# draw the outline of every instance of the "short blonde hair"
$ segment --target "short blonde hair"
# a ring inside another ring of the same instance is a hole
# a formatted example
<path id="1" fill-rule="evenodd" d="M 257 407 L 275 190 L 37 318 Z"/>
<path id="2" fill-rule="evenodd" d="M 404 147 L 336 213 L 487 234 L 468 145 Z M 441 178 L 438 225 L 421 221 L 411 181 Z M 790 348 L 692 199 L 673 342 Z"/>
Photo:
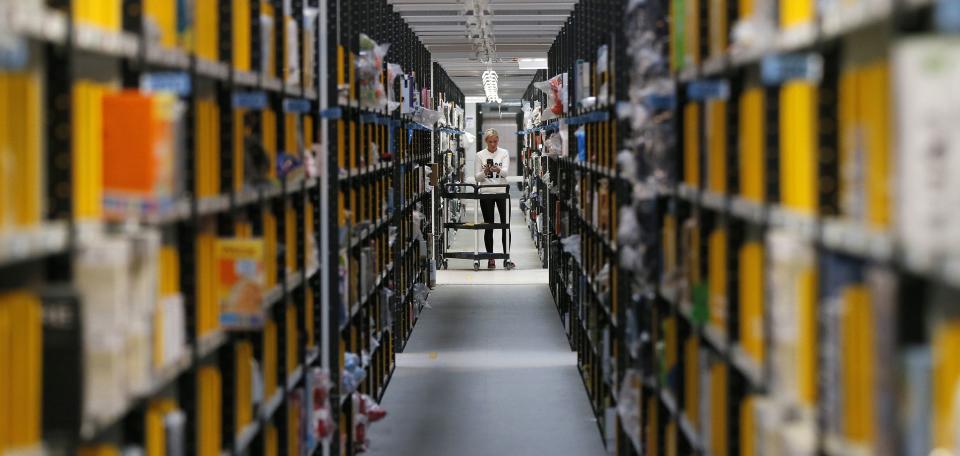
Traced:
<path id="1" fill-rule="evenodd" d="M 492 136 L 497 136 L 495 137 L 499 138 L 499 134 L 496 129 L 492 128 L 489 128 L 484 131 L 483 138 L 484 143 L 488 138 Z"/>

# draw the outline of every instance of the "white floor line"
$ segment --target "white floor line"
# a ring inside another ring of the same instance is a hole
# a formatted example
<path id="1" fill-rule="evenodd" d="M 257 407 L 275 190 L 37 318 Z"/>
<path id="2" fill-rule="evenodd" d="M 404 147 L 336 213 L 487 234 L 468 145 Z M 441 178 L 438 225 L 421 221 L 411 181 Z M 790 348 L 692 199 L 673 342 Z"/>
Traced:
<path id="1" fill-rule="evenodd" d="M 397 353 L 397 367 L 406 368 L 447 368 L 470 369 L 498 369 L 519 368 L 526 369 L 544 367 L 563 367 L 576 365 L 577 357 L 576 352 L 536 351 L 471 350 L 473 351 L 404 353 Z"/>
<path id="2" fill-rule="evenodd" d="M 437 271 L 437 285 L 516 285 L 549 284 L 549 274 L 547 269 L 514 270 L 510 271 L 502 269 L 499 261 L 497 270 L 483 270 L 478 271 L 468 270 L 443 270 Z"/>

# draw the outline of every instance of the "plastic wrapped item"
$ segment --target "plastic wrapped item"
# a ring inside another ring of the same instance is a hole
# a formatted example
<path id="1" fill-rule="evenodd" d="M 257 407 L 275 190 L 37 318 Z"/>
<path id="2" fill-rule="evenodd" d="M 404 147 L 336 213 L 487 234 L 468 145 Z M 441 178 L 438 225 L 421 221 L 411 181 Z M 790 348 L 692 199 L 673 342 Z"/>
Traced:
<path id="1" fill-rule="evenodd" d="M 386 417 L 387 413 L 372 397 L 366 394 L 354 393 L 354 399 L 357 404 L 357 413 L 366 416 L 368 423 L 374 423 L 379 421 Z"/>
<path id="2" fill-rule="evenodd" d="M 730 54 L 735 55 L 750 55 L 761 52 L 777 42 L 777 2 L 773 0 L 761 0 L 754 3 L 753 14 L 742 18 L 734 24 L 731 34 L 731 43 Z"/>
<path id="3" fill-rule="evenodd" d="M 621 150 L 617 156 L 617 162 L 620 168 L 620 173 L 622 178 L 630 182 L 636 182 L 639 180 L 635 155 L 631 150 Z"/>
<path id="4" fill-rule="evenodd" d="M 369 442 L 367 430 L 370 425 L 383 419 L 387 413 L 372 397 L 366 394 L 357 393 L 353 393 L 351 397 L 351 401 L 354 412 L 353 425 L 353 438 L 355 446 L 358 451 L 362 452 L 367 450 L 369 446 Z"/>
<path id="5" fill-rule="evenodd" d="M 328 442 L 330 441 L 336 428 L 332 413 L 332 409 L 330 401 L 330 391 L 334 385 L 330 378 L 329 369 L 316 367 L 311 370 L 308 383 L 309 383 L 311 392 L 311 411 L 309 417 L 308 431 L 312 439 Z"/>
<path id="6" fill-rule="evenodd" d="M 412 291 L 414 300 L 418 305 L 417 307 L 433 308 L 428 304 L 429 288 L 425 284 L 421 283 L 416 283 L 413 287 Z"/>
<path id="7" fill-rule="evenodd" d="M 300 82 L 301 78 L 300 58 L 298 52 L 285 52 L 286 56 L 284 78 L 286 83 L 294 84 Z M 300 32 L 298 23 L 293 16 L 287 15 L 285 19 L 285 35 L 286 45 L 288 49 L 296 49 L 299 45 Z"/>
<path id="8" fill-rule="evenodd" d="M 345 393 L 350 393 L 356 390 L 366 377 L 366 372 L 363 367 L 362 358 L 355 353 L 347 352 L 344 356 L 344 364 L 341 379 L 341 390 Z"/>
<path id="9" fill-rule="evenodd" d="M 396 78 L 404 73 L 400 64 L 390 63 L 386 63 L 387 71 L 387 84 L 386 88 L 387 104 L 387 112 L 394 112 L 400 105 L 398 94 L 394 93 L 394 87 Z"/>
<path id="10" fill-rule="evenodd" d="M 421 106 L 416 106 L 413 111 L 412 116 L 413 121 L 427 128 L 433 128 L 442 117 L 442 113 L 435 110 L 425 108 Z"/>
<path id="11" fill-rule="evenodd" d="M 622 245 L 635 245 L 641 243 L 641 227 L 635 209 L 631 206 L 622 206 L 619 211 L 618 242 Z"/>
<path id="12" fill-rule="evenodd" d="M 603 45 L 598 48 L 597 55 L 597 62 L 595 69 L 596 80 L 601 84 L 597 91 L 596 103 L 600 106 L 606 106 L 610 103 L 608 70 L 609 68 L 609 48 L 607 45 Z"/>
<path id="13" fill-rule="evenodd" d="M 523 128 L 527 130 L 532 129 L 534 124 L 533 121 L 533 108 L 528 100 L 524 100 L 521 109 L 523 116 Z"/>
<path id="14" fill-rule="evenodd" d="M 566 101 L 566 92 L 563 83 L 564 79 L 563 74 L 552 77 L 550 80 L 533 83 L 535 87 L 543 92 L 547 95 L 547 101 L 545 109 L 541 116 L 541 120 L 548 120 L 556 118 L 563 114 Z"/>
<path id="15" fill-rule="evenodd" d="M 413 227 L 413 240 L 421 241 L 424 239 L 423 234 L 423 222 L 425 218 L 424 214 L 418 211 L 413 211 L 412 215 Z"/>
<path id="16" fill-rule="evenodd" d="M 389 49 L 390 44 L 379 44 L 365 34 L 360 34 L 360 52 L 356 63 L 357 77 L 360 89 L 360 107 L 369 110 L 381 110 L 387 108 L 387 93 L 380 76 L 383 66 L 383 58 Z"/>
<path id="17" fill-rule="evenodd" d="M 557 133 L 553 133 L 545 142 L 545 152 L 547 156 L 559 156 L 562 154 L 563 144 L 561 135 Z"/>
<path id="18" fill-rule="evenodd" d="M 573 256 L 578 261 L 580 261 L 581 243 L 581 239 L 579 234 L 575 234 L 564 238 L 560 240 L 563 251 Z"/>
<path id="19" fill-rule="evenodd" d="M 535 125 L 539 125 L 542 119 L 542 114 L 543 108 L 541 103 L 539 100 L 535 100 L 533 106 L 531 114 L 531 128 Z"/>

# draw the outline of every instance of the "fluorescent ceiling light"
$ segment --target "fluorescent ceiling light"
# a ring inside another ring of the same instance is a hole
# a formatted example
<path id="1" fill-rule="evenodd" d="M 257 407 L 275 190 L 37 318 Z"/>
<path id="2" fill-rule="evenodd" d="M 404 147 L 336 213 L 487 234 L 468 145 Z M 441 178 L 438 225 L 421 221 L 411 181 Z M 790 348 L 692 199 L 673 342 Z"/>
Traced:
<path id="1" fill-rule="evenodd" d="M 518 58 L 518 63 L 519 69 L 529 70 L 546 69 L 548 68 L 548 63 L 547 58 Z"/>
<path id="2" fill-rule="evenodd" d="M 465 103 L 485 103 L 487 100 L 486 96 L 466 96 L 465 99 Z"/>

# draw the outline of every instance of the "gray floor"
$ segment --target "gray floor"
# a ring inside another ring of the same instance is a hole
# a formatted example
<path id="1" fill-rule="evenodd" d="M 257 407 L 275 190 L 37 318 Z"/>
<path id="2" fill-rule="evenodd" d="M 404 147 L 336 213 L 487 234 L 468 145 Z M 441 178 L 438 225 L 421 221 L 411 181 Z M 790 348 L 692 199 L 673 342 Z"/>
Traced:
<path id="1" fill-rule="evenodd" d="M 430 296 L 431 309 L 424 310 L 404 353 L 398 355 L 398 365 L 383 402 L 389 416 L 370 430 L 371 454 L 396 456 L 509 455 L 593 456 L 606 454 L 577 369 L 575 353 L 571 352 L 547 286 L 543 284 L 517 285 L 484 284 L 483 274 L 475 285 L 440 285 Z M 522 221 L 522 213 L 514 210 L 514 256 L 519 268 L 539 268 L 540 264 Z M 455 248 L 472 248 L 473 238 L 460 232 Z M 451 268 L 473 269 L 470 262 L 451 262 Z"/>

